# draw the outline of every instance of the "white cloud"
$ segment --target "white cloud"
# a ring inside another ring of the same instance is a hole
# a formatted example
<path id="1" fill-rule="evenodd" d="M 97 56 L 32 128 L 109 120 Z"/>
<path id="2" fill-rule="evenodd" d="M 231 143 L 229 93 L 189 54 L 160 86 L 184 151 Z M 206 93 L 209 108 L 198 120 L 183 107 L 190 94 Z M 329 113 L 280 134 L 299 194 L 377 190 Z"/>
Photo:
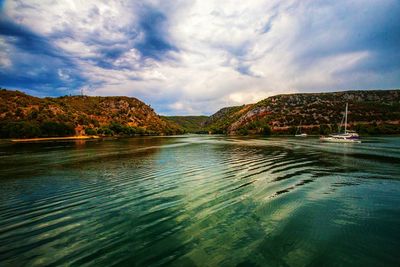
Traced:
<path id="1" fill-rule="evenodd" d="M 8 69 L 12 67 L 12 63 L 10 57 L 10 52 L 11 50 L 3 38 L 0 38 L 0 66 Z"/>
<path id="2" fill-rule="evenodd" d="M 60 78 L 64 80 L 69 80 L 70 78 L 70 76 L 67 71 L 62 69 L 58 69 L 57 72 Z"/>
<path id="3" fill-rule="evenodd" d="M 380 2 L 372 2 L 368 5 L 358 1 L 350 3 L 343 1 L 337 4 L 308 1 L 283 1 L 251 0 L 239 2 L 234 0 L 224 1 L 203 0 L 199 1 L 180 1 L 172 3 L 163 1 L 143 1 L 134 3 L 130 1 L 31 1 L 6 1 L 5 13 L 19 23 L 52 40 L 53 44 L 67 53 L 91 83 L 88 90 L 91 94 L 114 95 L 131 95 L 142 99 L 165 113 L 177 114 L 211 113 L 224 106 L 254 102 L 275 94 L 346 87 L 359 84 L 353 79 L 338 78 L 338 73 L 350 70 L 371 57 L 369 51 L 359 48 L 351 50 L 344 48 L 352 33 L 348 26 L 353 18 L 352 12 L 362 9 L 371 13 Z M 139 27 L 141 14 L 144 6 L 157 9 L 166 16 L 165 37 L 178 49 L 167 52 L 163 61 L 144 57 L 134 45 L 143 40 L 144 34 Z M 99 61 L 104 55 L 102 50 L 111 48 L 122 52 L 115 57 L 105 58 L 102 66 Z M 0 54 L 0 63 L 7 66 L 11 64 L 4 55 Z M 382 77 L 367 75 L 373 84 Z M 359 80 L 365 79 L 367 74 L 358 73 L 355 77 Z M 60 70 L 59 77 L 70 78 L 67 72 Z"/>

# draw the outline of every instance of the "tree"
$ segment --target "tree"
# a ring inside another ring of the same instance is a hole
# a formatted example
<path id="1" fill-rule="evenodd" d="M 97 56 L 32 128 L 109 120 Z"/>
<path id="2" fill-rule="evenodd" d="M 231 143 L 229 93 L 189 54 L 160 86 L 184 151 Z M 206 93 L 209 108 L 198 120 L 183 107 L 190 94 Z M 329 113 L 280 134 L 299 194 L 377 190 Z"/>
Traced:
<path id="1" fill-rule="evenodd" d="M 102 126 L 104 127 L 99 128 L 97 131 L 98 134 L 102 135 L 109 136 L 113 135 L 113 131 L 109 128 L 106 126 Z"/>
<path id="2" fill-rule="evenodd" d="M 111 122 L 109 126 L 109 129 L 115 133 L 115 134 L 119 134 L 123 132 L 124 128 L 124 126 L 119 123 L 115 122 Z"/>
<path id="3" fill-rule="evenodd" d="M 18 107 L 15 112 L 15 115 L 18 117 L 22 117 L 24 115 L 23 110 L 19 107 Z"/>
<path id="4" fill-rule="evenodd" d="M 35 109 L 33 109 L 28 115 L 28 119 L 31 120 L 36 120 L 38 116 L 38 111 Z"/>
<path id="5" fill-rule="evenodd" d="M 88 135 L 96 135 L 96 131 L 92 128 L 85 128 L 85 133 Z"/>
<path id="6" fill-rule="evenodd" d="M 28 138 L 37 137 L 41 136 L 41 132 L 40 128 L 37 123 L 33 122 L 22 121 L 20 122 L 4 122 L 0 124 L 0 137 L 5 138 Z"/>
<path id="7" fill-rule="evenodd" d="M 331 133 L 331 128 L 326 124 L 321 124 L 319 127 L 319 134 L 323 135 L 327 135 Z"/>
<path id="8" fill-rule="evenodd" d="M 44 136 L 65 136 L 72 135 L 75 133 L 74 126 L 63 123 L 59 123 L 51 121 L 46 121 L 41 124 L 41 131 Z"/>
<path id="9" fill-rule="evenodd" d="M 266 135 L 271 135 L 272 131 L 269 125 L 265 125 L 263 128 L 263 134 Z"/>

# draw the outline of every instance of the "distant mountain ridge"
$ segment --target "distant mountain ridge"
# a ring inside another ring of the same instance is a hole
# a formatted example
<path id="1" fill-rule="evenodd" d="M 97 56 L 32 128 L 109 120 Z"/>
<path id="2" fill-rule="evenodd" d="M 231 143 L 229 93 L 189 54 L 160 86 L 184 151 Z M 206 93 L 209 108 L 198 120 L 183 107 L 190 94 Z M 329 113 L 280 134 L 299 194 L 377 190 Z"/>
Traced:
<path id="1" fill-rule="evenodd" d="M 296 127 L 302 124 L 304 132 L 312 134 L 325 134 L 336 131 L 343 116 L 345 104 L 349 103 L 349 127 L 364 133 L 400 133 L 400 90 L 375 90 L 349 91 L 326 93 L 308 93 L 288 94 L 273 96 L 253 104 L 224 108 L 213 115 L 205 122 L 205 127 L 212 133 L 237 134 L 259 134 L 272 132 L 276 134 L 294 134 Z"/>
<path id="2" fill-rule="evenodd" d="M 210 118 L 207 116 L 162 116 L 162 118 L 174 124 L 179 125 L 184 132 L 187 133 L 199 133 L 197 134 L 203 133 L 207 133 L 206 129 L 204 127 L 204 123 Z"/>
<path id="3" fill-rule="evenodd" d="M 165 120 L 155 113 L 152 108 L 136 98 L 120 96 L 110 97 L 84 96 L 66 96 L 54 98 L 47 97 L 43 98 L 34 97 L 18 91 L 13 91 L 2 89 L 0 91 L 0 136 L 4 138 L 17 137 L 59 136 L 74 135 L 91 135 L 95 134 L 108 135 L 143 135 L 176 134 L 182 132 L 180 126 Z"/>

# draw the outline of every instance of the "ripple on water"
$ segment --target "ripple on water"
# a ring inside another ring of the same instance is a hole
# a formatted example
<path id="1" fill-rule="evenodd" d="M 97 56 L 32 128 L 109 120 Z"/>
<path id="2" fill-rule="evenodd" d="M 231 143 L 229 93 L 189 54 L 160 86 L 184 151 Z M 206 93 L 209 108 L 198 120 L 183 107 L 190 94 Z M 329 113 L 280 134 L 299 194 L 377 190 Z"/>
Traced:
<path id="1" fill-rule="evenodd" d="M 0 178 L 0 265 L 90 265 L 148 266 L 163 265 L 266 265 L 355 265 L 362 256 L 364 264 L 396 266 L 398 260 L 394 255 L 400 245 L 400 235 L 396 228 L 400 222 L 400 193 L 399 174 L 400 144 L 396 138 L 377 138 L 359 145 L 335 144 L 322 144 L 317 139 L 271 138 L 190 137 L 138 138 L 91 143 L 56 145 L 40 144 L 12 147 L 3 144 L 0 149 L 2 172 Z"/>

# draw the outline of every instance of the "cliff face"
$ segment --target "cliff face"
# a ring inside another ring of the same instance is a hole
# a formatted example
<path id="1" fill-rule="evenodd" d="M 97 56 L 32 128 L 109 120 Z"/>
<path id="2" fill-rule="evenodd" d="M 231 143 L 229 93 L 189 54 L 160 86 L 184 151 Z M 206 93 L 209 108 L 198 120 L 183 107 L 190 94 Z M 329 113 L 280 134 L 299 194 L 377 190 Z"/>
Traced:
<path id="1" fill-rule="evenodd" d="M 212 116 L 205 124 L 211 129 L 217 129 L 217 131 L 229 134 L 246 134 L 250 133 L 257 134 L 265 132 L 267 127 L 276 133 L 284 133 L 291 134 L 297 126 L 301 124 L 305 132 L 318 134 L 336 130 L 342 119 L 346 103 L 350 104 L 348 114 L 349 126 L 355 129 L 361 125 L 394 125 L 398 132 L 400 117 L 400 90 L 375 90 L 373 91 L 352 91 L 329 93 L 278 95 L 263 100 L 255 104 L 244 106 L 240 115 L 234 112 L 226 112 L 226 108 L 221 110 Z M 211 118 L 218 116 L 218 123 Z"/>
<path id="2" fill-rule="evenodd" d="M 135 98 L 125 97 L 101 97 L 79 96 L 67 96 L 55 98 L 39 98 L 27 95 L 18 91 L 3 90 L 0 90 L 0 131 L 1 137 L 20 137 L 53 136 L 76 134 L 126 134 L 130 135 L 137 134 L 175 134 L 181 131 L 179 127 L 163 119 L 155 113 L 152 108 L 139 100 Z"/>

